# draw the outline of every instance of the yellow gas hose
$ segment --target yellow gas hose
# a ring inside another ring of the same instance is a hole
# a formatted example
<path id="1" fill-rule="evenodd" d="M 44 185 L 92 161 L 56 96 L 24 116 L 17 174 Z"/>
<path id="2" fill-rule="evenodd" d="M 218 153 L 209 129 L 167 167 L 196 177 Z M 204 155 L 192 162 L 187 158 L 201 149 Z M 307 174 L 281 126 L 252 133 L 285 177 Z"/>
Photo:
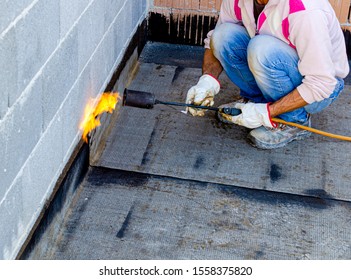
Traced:
<path id="1" fill-rule="evenodd" d="M 295 123 L 291 122 L 288 122 L 278 118 L 272 118 L 273 123 L 274 122 L 283 124 L 296 127 L 301 129 L 305 130 L 318 134 L 328 137 L 337 139 L 345 141 L 351 141 L 351 137 L 334 134 L 323 131 L 313 128 Z"/>

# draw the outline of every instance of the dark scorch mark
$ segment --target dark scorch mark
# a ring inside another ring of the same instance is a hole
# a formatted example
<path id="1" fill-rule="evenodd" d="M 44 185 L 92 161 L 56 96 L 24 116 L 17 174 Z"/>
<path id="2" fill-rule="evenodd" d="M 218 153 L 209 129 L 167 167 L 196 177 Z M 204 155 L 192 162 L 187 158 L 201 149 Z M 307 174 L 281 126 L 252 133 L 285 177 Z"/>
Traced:
<path id="1" fill-rule="evenodd" d="M 116 237 L 119 238 L 123 238 L 125 234 L 125 232 L 127 229 L 131 219 L 133 211 L 134 211 L 134 205 L 132 205 L 122 225 L 119 231 L 117 232 Z"/>
<path id="2" fill-rule="evenodd" d="M 274 183 L 278 181 L 278 180 L 282 178 L 282 168 L 279 166 L 275 164 L 272 164 L 270 170 L 270 178 L 272 183 Z"/>

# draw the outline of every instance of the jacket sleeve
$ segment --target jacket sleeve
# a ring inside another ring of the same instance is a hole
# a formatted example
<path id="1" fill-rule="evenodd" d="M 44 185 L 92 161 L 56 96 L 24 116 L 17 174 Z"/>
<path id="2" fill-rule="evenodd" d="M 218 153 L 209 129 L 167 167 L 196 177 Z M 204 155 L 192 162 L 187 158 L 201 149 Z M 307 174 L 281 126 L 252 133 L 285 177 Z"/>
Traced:
<path id="1" fill-rule="evenodd" d="M 296 47 L 299 58 L 298 68 L 303 77 L 302 84 L 297 87 L 297 89 L 301 96 L 307 103 L 311 103 L 322 100 L 329 97 L 333 92 L 337 82 L 335 75 L 335 68 L 333 61 L 332 42 L 329 34 L 327 15 L 320 10 L 313 10 L 311 11 L 304 11 L 293 14 L 289 17 L 290 25 L 290 40 Z"/>
<path id="2" fill-rule="evenodd" d="M 216 27 L 223 23 L 229 22 L 232 23 L 238 23 L 242 22 L 238 20 L 235 15 L 234 10 L 234 0 L 223 0 L 221 6 L 218 20 L 216 26 Z M 210 49 L 210 41 L 214 30 L 212 30 L 207 33 L 207 37 L 204 40 L 204 47 Z"/>

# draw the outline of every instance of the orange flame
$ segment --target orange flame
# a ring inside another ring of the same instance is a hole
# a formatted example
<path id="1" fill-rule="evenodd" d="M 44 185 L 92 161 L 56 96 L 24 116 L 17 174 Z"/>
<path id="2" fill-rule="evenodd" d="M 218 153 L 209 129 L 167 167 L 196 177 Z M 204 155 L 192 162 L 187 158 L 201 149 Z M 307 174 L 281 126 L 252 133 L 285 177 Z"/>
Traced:
<path id="1" fill-rule="evenodd" d="M 87 137 L 90 132 L 97 127 L 101 125 L 100 119 L 100 115 L 105 112 L 112 113 L 118 101 L 118 93 L 102 93 L 96 105 L 96 99 L 91 98 L 85 108 L 83 120 L 80 125 L 80 128 L 83 132 L 82 137 L 85 142 L 89 142 Z"/>

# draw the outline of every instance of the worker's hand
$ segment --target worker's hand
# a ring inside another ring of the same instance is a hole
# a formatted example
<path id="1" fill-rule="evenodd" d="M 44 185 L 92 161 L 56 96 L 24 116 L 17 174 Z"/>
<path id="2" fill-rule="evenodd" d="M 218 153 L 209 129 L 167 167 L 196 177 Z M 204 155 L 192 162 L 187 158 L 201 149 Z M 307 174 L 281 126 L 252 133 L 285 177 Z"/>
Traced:
<path id="1" fill-rule="evenodd" d="M 189 89 L 186 99 L 186 104 L 192 104 L 204 106 L 213 106 L 214 102 L 214 96 L 218 93 L 220 89 L 220 85 L 217 79 L 209 75 L 205 74 L 200 77 L 200 78 L 197 84 Z M 187 111 L 188 111 L 194 116 L 204 116 L 205 109 L 198 109 L 187 107 Z"/>
<path id="2" fill-rule="evenodd" d="M 222 113 L 220 113 L 223 118 L 230 122 L 253 129 L 258 127 L 263 126 L 271 128 L 276 127 L 275 123 L 271 121 L 269 109 L 269 104 L 259 103 L 235 103 L 233 107 L 239 109 L 243 112 L 237 116 L 233 116 Z"/>

